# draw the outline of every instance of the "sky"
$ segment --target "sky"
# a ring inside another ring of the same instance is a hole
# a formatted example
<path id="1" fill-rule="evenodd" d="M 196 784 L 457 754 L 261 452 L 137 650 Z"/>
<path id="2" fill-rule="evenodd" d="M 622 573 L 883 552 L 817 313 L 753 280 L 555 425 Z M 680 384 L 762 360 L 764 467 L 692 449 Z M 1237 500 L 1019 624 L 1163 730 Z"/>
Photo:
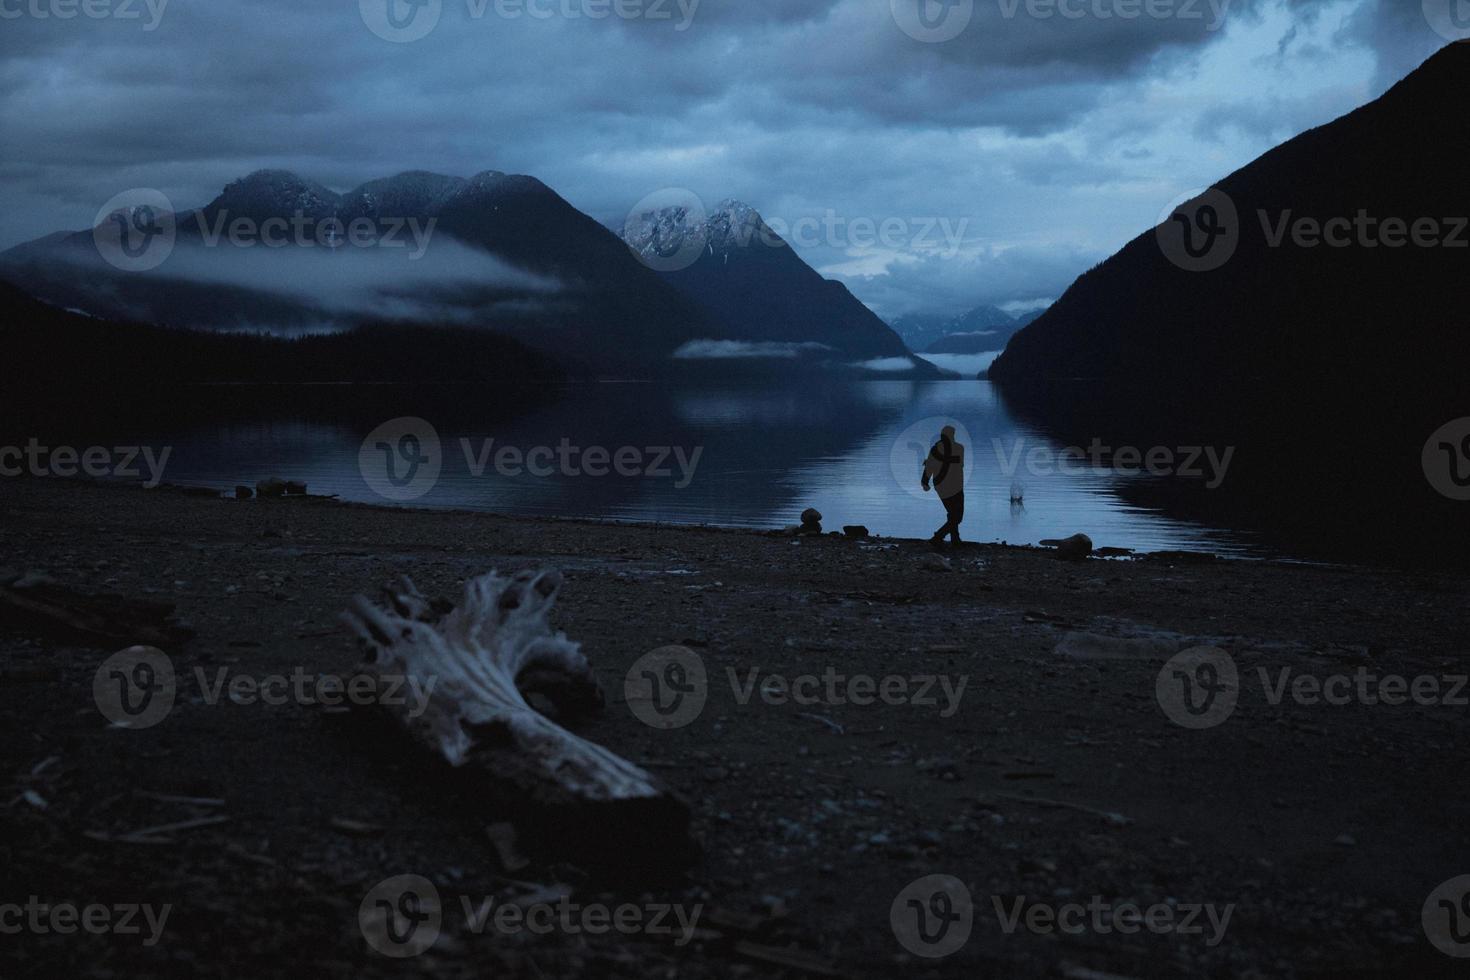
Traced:
<path id="1" fill-rule="evenodd" d="M 230 181 L 259 168 L 286 168 L 338 190 L 413 168 L 466 176 L 489 169 L 536 175 L 582 211 L 616 229 L 639 201 L 670 188 L 688 189 L 710 209 L 729 197 L 751 204 L 822 274 L 841 280 L 878 314 L 955 313 L 986 302 L 1018 310 L 1056 298 L 1074 278 L 1159 221 L 1168 208 L 1286 139 L 1372 100 L 1450 40 L 1470 35 L 1466 0 L 314 0 L 0 0 L 0 248 L 62 229 L 87 229 L 103 203 L 130 188 L 158 189 L 180 208 L 204 205 Z"/>

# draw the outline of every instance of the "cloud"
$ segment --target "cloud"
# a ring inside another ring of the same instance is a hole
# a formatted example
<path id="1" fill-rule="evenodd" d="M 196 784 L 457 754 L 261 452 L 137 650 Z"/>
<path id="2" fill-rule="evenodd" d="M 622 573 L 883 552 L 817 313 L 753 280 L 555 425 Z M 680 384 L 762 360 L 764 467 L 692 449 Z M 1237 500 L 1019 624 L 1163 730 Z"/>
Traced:
<path id="1" fill-rule="evenodd" d="M 872 372 L 885 373 L 900 372 L 912 370 L 915 366 L 915 361 L 907 357 L 898 356 L 865 360 L 853 366 Z"/>
<path id="2" fill-rule="evenodd" d="M 294 169 L 338 190 L 411 168 L 467 174 L 487 169 L 535 174 L 597 220 L 618 228 L 632 203 L 663 187 L 689 187 L 710 202 L 733 196 L 788 222 L 833 211 L 850 218 L 966 221 L 965 246 L 943 255 L 914 243 L 877 251 L 841 241 L 798 245 L 803 258 L 844 282 L 881 314 L 1059 295 L 1077 274 L 1152 224 L 1163 204 L 1244 164 L 1281 139 L 1338 116 L 1377 94 L 1443 43 L 1409 0 L 1234 0 L 1217 30 L 1206 18 L 1038 15 L 1025 0 L 975 0 L 975 18 L 959 36 L 943 44 L 923 44 L 898 29 L 887 0 L 701 0 L 686 31 L 675 20 L 499 17 L 495 1 L 444 0 L 442 21 L 422 40 L 397 45 L 372 34 L 354 2 L 303 4 L 295 0 L 172 0 L 155 29 L 114 20 L 7 19 L 0 75 L 0 247 L 89 222 L 101 203 L 129 187 L 155 187 L 183 206 L 204 204 L 231 180 L 262 167 Z M 1115 0 L 1068 0 L 1068 9 L 1123 9 Z M 586 0 L 535 0 L 547 9 L 585 9 Z"/>
<path id="3" fill-rule="evenodd" d="M 320 311 L 326 325 L 332 317 L 400 318 L 431 322 L 481 322 L 495 314 L 516 316 L 542 311 L 563 287 L 554 280 L 509 265 L 491 255 L 446 237 L 436 238 L 419 258 L 405 241 L 403 248 L 344 246 L 336 249 L 314 246 L 271 247 L 258 240 L 247 246 L 221 239 L 214 245 L 180 241 L 160 266 L 128 276 L 242 288 L 256 293 L 308 304 Z M 84 249 L 80 256 L 64 248 L 52 253 L 55 261 L 78 263 L 78 276 L 95 277 L 96 255 Z M 259 324 L 259 329 L 272 329 L 272 324 Z"/>
<path id="4" fill-rule="evenodd" d="M 707 339 L 698 339 L 687 342 L 674 352 L 673 358 L 684 360 L 709 359 L 794 359 L 803 354 L 833 350 L 829 346 L 814 342 L 753 342 Z"/>
<path id="5" fill-rule="evenodd" d="M 1076 276 L 1112 253 L 1108 248 L 1081 249 L 1073 246 L 1019 244 L 990 248 L 979 248 L 952 258 L 934 256 L 892 262 L 882 273 L 859 278 L 850 283 L 854 291 L 882 315 L 892 318 L 911 313 L 930 312 L 955 316 L 979 305 L 1004 305 L 1021 302 L 1021 309 L 1037 307 L 1037 296 L 1058 295 Z"/>

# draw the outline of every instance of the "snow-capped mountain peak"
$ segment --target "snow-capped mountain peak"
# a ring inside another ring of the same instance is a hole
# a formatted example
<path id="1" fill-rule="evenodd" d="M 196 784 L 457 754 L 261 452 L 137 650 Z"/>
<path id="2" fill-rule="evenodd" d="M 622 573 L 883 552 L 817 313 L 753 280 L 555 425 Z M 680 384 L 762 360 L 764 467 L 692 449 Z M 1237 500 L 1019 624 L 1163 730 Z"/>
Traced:
<path id="1" fill-rule="evenodd" d="M 764 240 L 764 233 L 769 231 L 760 214 L 750 206 L 735 199 L 726 199 L 720 203 L 708 217 L 707 234 L 711 249 L 717 253 L 743 247 Z"/>
<path id="2" fill-rule="evenodd" d="M 760 215 L 752 206 L 735 199 L 725 199 L 708 212 L 693 198 L 630 216 L 623 230 L 624 240 L 634 251 L 646 256 L 668 248 L 671 243 L 683 244 L 697 242 L 711 254 L 720 254 L 764 240 L 771 234 Z"/>
<path id="3" fill-rule="evenodd" d="M 708 221 L 700 221 L 700 209 L 696 202 L 674 204 L 630 215 L 622 231 L 625 243 L 636 253 L 646 258 L 662 254 L 674 242 L 678 248 L 698 242 L 702 247 L 708 240 Z"/>

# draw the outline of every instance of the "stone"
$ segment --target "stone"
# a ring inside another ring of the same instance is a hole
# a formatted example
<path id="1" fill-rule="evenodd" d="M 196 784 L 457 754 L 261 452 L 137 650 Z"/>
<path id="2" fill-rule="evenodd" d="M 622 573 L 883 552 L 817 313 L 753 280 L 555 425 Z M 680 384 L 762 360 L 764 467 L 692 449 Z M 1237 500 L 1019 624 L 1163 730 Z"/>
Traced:
<path id="1" fill-rule="evenodd" d="M 1087 535 L 1079 533 L 1063 540 L 1046 541 L 1041 543 L 1054 545 L 1056 549 L 1056 555 L 1059 559 L 1073 561 L 1084 560 L 1092 554 L 1093 548 L 1093 542 Z"/>
<path id="2" fill-rule="evenodd" d="M 257 495 L 263 498 L 276 498 L 288 495 L 305 495 L 307 491 L 307 483 L 298 481 L 289 481 L 276 477 L 272 477 L 257 482 L 255 489 Z"/>

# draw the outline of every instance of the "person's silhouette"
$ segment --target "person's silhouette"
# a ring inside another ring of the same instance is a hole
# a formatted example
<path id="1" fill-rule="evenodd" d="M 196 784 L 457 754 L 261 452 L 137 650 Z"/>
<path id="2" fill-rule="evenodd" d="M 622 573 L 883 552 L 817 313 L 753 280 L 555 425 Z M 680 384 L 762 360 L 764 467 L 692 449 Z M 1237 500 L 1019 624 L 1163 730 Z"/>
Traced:
<path id="1" fill-rule="evenodd" d="M 954 426 L 945 426 L 941 432 L 939 440 L 931 449 L 924 463 L 921 485 L 926 492 L 930 490 L 931 484 L 943 503 L 947 517 L 946 523 L 930 538 L 933 543 L 938 544 L 948 535 L 955 546 L 961 543 L 959 527 L 964 515 L 964 446 L 954 441 L 955 430 Z"/>

